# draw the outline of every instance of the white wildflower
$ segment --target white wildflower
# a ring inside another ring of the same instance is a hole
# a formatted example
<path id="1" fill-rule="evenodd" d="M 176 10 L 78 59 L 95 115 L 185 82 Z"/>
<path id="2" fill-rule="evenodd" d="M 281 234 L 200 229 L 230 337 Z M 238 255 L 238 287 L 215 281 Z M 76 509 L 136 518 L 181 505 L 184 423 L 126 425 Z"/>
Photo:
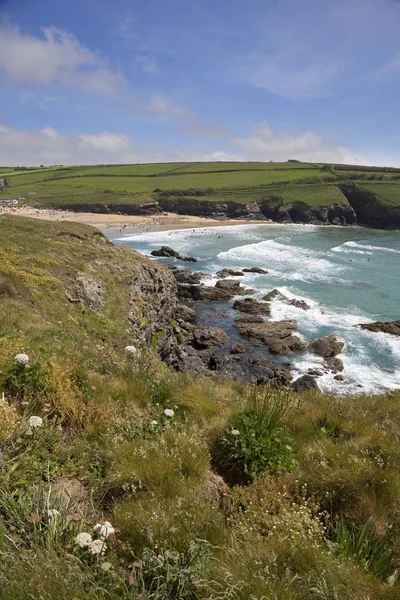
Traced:
<path id="1" fill-rule="evenodd" d="M 159 423 L 155 420 L 152 420 L 150 424 L 154 426 L 158 424 Z"/>
<path id="2" fill-rule="evenodd" d="M 53 520 L 57 519 L 60 515 L 62 513 L 56 509 L 50 509 L 47 511 L 47 515 L 49 519 L 49 520 Z"/>
<path id="3" fill-rule="evenodd" d="M 102 555 L 106 552 L 107 546 L 106 542 L 100 539 L 96 539 L 98 540 L 93 540 L 88 546 L 88 548 L 91 554 L 96 555 Z"/>
<path id="4" fill-rule="evenodd" d="M 29 426 L 34 429 L 37 428 L 39 428 L 43 426 L 43 420 L 41 417 L 37 416 L 31 416 L 28 421 Z"/>
<path id="5" fill-rule="evenodd" d="M 25 365 L 28 364 L 29 360 L 29 356 L 25 353 L 20 353 L 15 356 L 15 360 L 17 364 Z"/>
<path id="6" fill-rule="evenodd" d="M 101 539 L 106 539 L 111 535 L 115 533 L 115 530 L 111 523 L 107 521 L 105 521 L 101 523 L 97 523 L 93 528 L 94 533 Z"/>
<path id="7" fill-rule="evenodd" d="M 235 436 L 236 436 L 240 435 L 240 431 L 236 429 L 232 429 L 234 430 L 231 430 L 231 434 Z"/>
<path id="8" fill-rule="evenodd" d="M 83 532 L 77 535 L 75 539 L 75 543 L 81 548 L 85 548 L 89 547 L 92 543 L 92 537 L 89 533 Z"/>
<path id="9" fill-rule="evenodd" d="M 174 415 L 174 410 L 172 409 L 165 409 L 164 411 L 164 415 L 168 417 L 173 417 Z"/>
<path id="10" fill-rule="evenodd" d="M 113 565 L 109 562 L 104 562 L 100 565 L 100 569 L 105 572 L 109 572 L 110 571 L 113 569 Z"/>
<path id="11" fill-rule="evenodd" d="M 137 351 L 136 347 L 132 345 L 129 345 L 124 348 L 124 349 L 126 353 L 135 355 L 137 352 Z"/>

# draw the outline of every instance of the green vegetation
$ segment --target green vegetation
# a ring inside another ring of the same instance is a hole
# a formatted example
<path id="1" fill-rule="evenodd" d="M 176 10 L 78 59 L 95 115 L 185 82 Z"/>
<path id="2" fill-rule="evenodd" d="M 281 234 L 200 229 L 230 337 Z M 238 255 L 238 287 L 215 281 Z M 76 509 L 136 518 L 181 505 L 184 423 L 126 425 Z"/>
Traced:
<path id="1" fill-rule="evenodd" d="M 128 249 L 114 246 L 94 229 L 74 223 L 47 223 L 3 215 L 0 219 L 0 392 L 6 395 L 0 402 L 1 487 L 0 492 L 0 597 L 4 600 L 207 600 L 253 599 L 300 600 L 396 600 L 400 594 L 397 572 L 400 558 L 399 392 L 380 397 L 329 397 L 314 391 L 301 394 L 264 387 L 249 389 L 235 382 L 169 372 L 150 345 L 156 331 L 149 328 L 147 342 L 139 339 L 156 320 L 150 313 L 152 299 L 140 297 L 140 280 L 153 272 L 159 285 L 165 270 Z M 75 282 L 83 277 L 95 279 L 103 294 L 78 300 Z M 237 467 L 246 477 L 236 485 L 223 480 L 227 465 Z M 137 354 L 126 353 L 125 346 L 135 341 Z"/>
<path id="2" fill-rule="evenodd" d="M 177 163 L 130 165 L 111 165 L 56 167 L 29 169 L 2 169 L 7 181 L 7 186 L 0 194 L 0 198 L 22 197 L 31 205 L 45 207 L 83 207 L 87 209 L 95 205 L 99 208 L 118 206 L 118 211 L 166 197 L 181 200 L 193 195 L 183 193 L 192 190 L 208 193 L 198 193 L 195 200 L 213 202 L 233 202 L 239 204 L 264 201 L 272 205 L 297 202 L 314 207 L 322 207 L 338 204 L 349 208 L 348 198 L 341 191 L 343 184 L 350 184 L 363 189 L 372 189 L 379 206 L 392 205 L 396 207 L 400 206 L 400 170 L 371 167 L 357 167 L 346 165 L 328 165 L 301 163 L 214 162 L 210 163 Z"/>

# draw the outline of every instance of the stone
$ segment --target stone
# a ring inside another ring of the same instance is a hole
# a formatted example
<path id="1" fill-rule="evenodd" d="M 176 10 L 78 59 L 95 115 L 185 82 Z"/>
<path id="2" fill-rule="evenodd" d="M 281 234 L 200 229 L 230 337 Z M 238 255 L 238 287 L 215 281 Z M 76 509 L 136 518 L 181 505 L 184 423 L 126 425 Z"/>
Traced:
<path id="1" fill-rule="evenodd" d="M 233 344 L 230 351 L 232 355 L 233 354 L 242 354 L 246 352 L 246 348 L 242 345 L 238 343 L 237 344 Z"/>
<path id="2" fill-rule="evenodd" d="M 193 257 L 185 257 L 183 256 L 178 252 L 170 247 L 166 246 L 162 246 L 159 250 L 153 250 L 151 253 L 152 256 L 165 258 L 166 257 L 171 257 L 187 262 L 197 262 L 197 259 Z"/>
<path id="3" fill-rule="evenodd" d="M 302 376 L 296 380 L 292 383 L 292 387 L 295 391 L 300 392 L 319 389 L 314 377 L 308 374 Z"/>
<path id="4" fill-rule="evenodd" d="M 265 322 L 263 318 L 261 316 L 253 315 L 255 316 L 250 316 L 240 317 L 235 320 L 235 323 L 263 323 Z"/>
<path id="5" fill-rule="evenodd" d="M 387 322 L 376 322 L 368 324 L 360 324 L 361 329 L 366 330 L 373 332 L 381 332 L 397 336 L 400 336 L 400 320 L 395 321 Z"/>
<path id="6" fill-rule="evenodd" d="M 291 375 L 288 369 L 271 361 L 239 355 L 212 355 L 209 362 L 209 368 L 220 376 L 238 381 L 244 384 L 255 384 L 259 385 L 263 384 L 284 385 L 288 385 L 291 380 Z"/>
<path id="7" fill-rule="evenodd" d="M 343 371 L 344 367 L 342 360 L 336 357 L 332 357 L 330 358 L 326 358 L 324 362 L 330 371 L 337 372 Z"/>
<path id="8" fill-rule="evenodd" d="M 176 318 L 185 322 L 194 323 L 197 321 L 196 311 L 193 309 L 185 305 L 181 304 L 176 307 L 175 314 Z"/>
<path id="9" fill-rule="evenodd" d="M 255 315 L 259 314 L 270 315 L 270 305 L 266 303 L 260 302 L 253 298 L 246 298 L 242 300 L 236 300 L 233 305 L 233 309 L 249 314 L 255 314 Z"/>
<path id="10" fill-rule="evenodd" d="M 209 371 L 206 365 L 202 360 L 197 351 L 192 346 L 175 346 L 172 351 L 166 356 L 165 361 L 170 367 L 179 372 L 200 374 L 205 375 Z"/>
<path id="11" fill-rule="evenodd" d="M 334 379 L 338 381 L 344 381 L 344 379 L 345 379 L 343 375 L 339 374 L 338 373 L 335 377 L 334 375 Z"/>
<path id="12" fill-rule="evenodd" d="M 269 322 L 265 321 L 262 323 L 252 323 L 234 322 L 240 334 L 250 339 L 255 345 L 266 345 L 272 354 L 292 354 L 298 351 L 304 350 L 305 346 L 304 342 L 297 336 L 292 334 L 296 331 L 297 325 L 296 321 L 287 321 Z"/>
<path id="13" fill-rule="evenodd" d="M 217 280 L 215 287 L 218 289 L 222 289 L 232 294 L 232 297 L 238 295 L 247 295 L 255 292 L 256 291 L 242 287 L 239 281 L 228 279 Z"/>
<path id="14" fill-rule="evenodd" d="M 249 268 L 243 268 L 243 272 L 246 273 L 252 273 L 263 274 L 267 274 L 268 272 L 268 271 L 260 267 L 253 267 Z"/>
<path id="15" fill-rule="evenodd" d="M 296 299 L 291 299 L 287 297 L 278 290 L 274 289 L 261 298 L 263 299 L 261 300 L 270 301 L 274 299 L 278 299 L 286 304 L 299 308 L 303 310 L 308 310 L 311 308 L 305 301 Z"/>
<path id="16" fill-rule="evenodd" d="M 335 335 L 331 335 L 324 338 L 317 339 L 308 346 L 308 349 L 318 355 L 325 358 L 335 357 L 338 354 L 340 354 L 344 347 L 344 343 L 339 340 Z"/>
<path id="17" fill-rule="evenodd" d="M 224 268 L 216 273 L 216 276 L 222 279 L 226 278 L 230 276 L 242 276 L 245 274 L 241 271 L 236 271 L 232 269 L 228 268 Z"/>
<path id="18" fill-rule="evenodd" d="M 211 326 L 197 327 L 193 332 L 193 341 L 192 343 L 193 347 L 199 350 L 205 350 L 211 347 L 215 347 L 224 346 L 228 341 L 228 337 L 226 333 L 220 328 Z"/>
<path id="19" fill-rule="evenodd" d="M 175 278 L 178 283 L 191 284 L 200 284 L 203 274 L 199 272 L 193 272 L 188 269 L 177 269 L 172 272 Z"/>

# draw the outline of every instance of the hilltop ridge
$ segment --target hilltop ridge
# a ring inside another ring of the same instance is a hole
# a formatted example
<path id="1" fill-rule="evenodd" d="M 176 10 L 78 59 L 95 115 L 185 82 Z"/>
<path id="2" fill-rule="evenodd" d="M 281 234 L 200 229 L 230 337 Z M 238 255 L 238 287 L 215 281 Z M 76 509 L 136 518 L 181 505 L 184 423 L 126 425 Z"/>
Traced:
<path id="1" fill-rule="evenodd" d="M 284 163 L 222 163 L 174 163 L 131 165 L 111 165 L 0 169 L 0 176 L 7 182 L 0 193 L 0 200 L 7 198 L 24 198 L 23 202 L 34 206 L 61 208 L 70 210 L 102 213 L 111 212 L 126 214 L 158 214 L 163 211 L 171 211 L 175 213 L 218 218 L 243 218 L 259 220 L 271 218 L 280 222 L 296 222 L 345 225 L 357 224 L 380 228 L 397 229 L 400 225 L 400 169 L 292 162 Z"/>

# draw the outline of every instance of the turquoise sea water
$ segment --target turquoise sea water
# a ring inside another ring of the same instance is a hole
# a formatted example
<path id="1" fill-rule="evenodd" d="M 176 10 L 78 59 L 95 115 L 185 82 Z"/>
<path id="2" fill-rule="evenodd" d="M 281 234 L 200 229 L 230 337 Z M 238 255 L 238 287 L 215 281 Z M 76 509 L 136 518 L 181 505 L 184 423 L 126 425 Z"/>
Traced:
<path id="1" fill-rule="evenodd" d="M 277 287 L 287 296 L 306 300 L 311 306 L 310 310 L 304 311 L 276 300 L 271 303 L 272 320 L 297 319 L 299 334 L 307 341 L 336 332 L 345 340 L 345 349 L 340 357 L 343 361 L 345 381 L 337 382 L 329 372 L 318 378 L 318 383 L 322 390 L 338 393 L 378 392 L 400 388 L 400 338 L 386 334 L 361 331 L 356 324 L 382 320 L 400 319 L 400 233 L 357 228 L 321 227 L 306 225 L 243 225 L 227 227 L 188 229 L 115 236 L 111 239 L 116 243 L 130 246 L 146 254 L 163 245 L 169 245 L 180 252 L 197 257 L 198 262 L 188 267 L 212 275 L 223 267 L 240 268 L 259 265 L 269 271 L 268 275 L 251 274 L 238 278 L 245 285 L 257 290 L 256 298 Z M 305 373 L 308 369 L 321 367 L 322 360 L 312 354 L 305 352 L 290 358 L 295 376 Z M 215 278 L 204 282 L 214 285 Z"/>

